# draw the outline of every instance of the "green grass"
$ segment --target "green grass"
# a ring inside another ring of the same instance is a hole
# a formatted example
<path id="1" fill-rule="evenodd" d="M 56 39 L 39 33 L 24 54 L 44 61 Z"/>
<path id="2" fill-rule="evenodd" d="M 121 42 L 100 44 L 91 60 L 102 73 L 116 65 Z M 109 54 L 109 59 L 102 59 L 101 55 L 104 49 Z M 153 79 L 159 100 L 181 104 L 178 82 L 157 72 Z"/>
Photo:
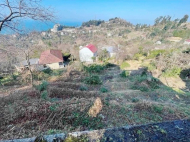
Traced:
<path id="1" fill-rule="evenodd" d="M 175 77 L 179 76 L 182 70 L 180 67 L 173 67 L 173 68 L 165 70 L 162 74 L 162 76 L 167 77 Z"/>
<path id="2" fill-rule="evenodd" d="M 151 50 L 147 58 L 150 59 L 156 58 L 158 56 L 166 52 L 166 50 L 153 50 L 152 52 Z"/>
<path id="3" fill-rule="evenodd" d="M 130 67 L 130 64 L 126 62 L 123 62 L 120 66 L 120 67 L 122 70 L 128 67 Z"/>

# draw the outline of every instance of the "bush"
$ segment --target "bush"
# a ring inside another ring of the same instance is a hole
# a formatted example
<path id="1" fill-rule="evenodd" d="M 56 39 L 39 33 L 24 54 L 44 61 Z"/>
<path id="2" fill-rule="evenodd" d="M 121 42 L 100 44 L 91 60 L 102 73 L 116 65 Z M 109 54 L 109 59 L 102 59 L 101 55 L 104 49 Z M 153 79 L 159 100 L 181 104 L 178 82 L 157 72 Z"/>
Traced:
<path id="1" fill-rule="evenodd" d="M 108 92 L 108 88 L 107 90 L 105 87 L 101 87 L 103 88 L 100 88 L 100 92 L 104 93 Z"/>
<path id="2" fill-rule="evenodd" d="M 18 76 L 18 75 L 13 74 L 12 77 L 13 80 L 16 80 Z"/>
<path id="3" fill-rule="evenodd" d="M 34 74 L 34 79 L 38 80 L 42 80 L 47 79 L 50 75 L 43 72 L 38 72 Z"/>
<path id="4" fill-rule="evenodd" d="M 68 125 L 69 124 L 73 126 L 74 127 L 82 126 L 89 129 L 99 129 L 103 127 L 103 124 L 100 117 L 90 117 L 86 112 L 82 112 L 78 111 L 80 112 L 72 112 L 70 115 L 72 116 L 68 117 L 64 117 L 63 120 L 63 125 L 67 124 L 65 125 Z"/>
<path id="5" fill-rule="evenodd" d="M 140 60 L 140 58 L 141 58 L 145 55 L 138 53 L 136 53 L 133 58 L 135 60 Z"/>
<path id="6" fill-rule="evenodd" d="M 126 62 L 123 62 L 120 66 L 121 69 L 126 69 L 124 68 L 130 67 L 130 64 Z"/>
<path id="7" fill-rule="evenodd" d="M 133 98 L 132 101 L 134 103 L 139 102 L 139 99 L 137 98 Z"/>
<path id="8" fill-rule="evenodd" d="M 53 71 L 49 68 L 48 68 L 44 70 L 43 71 L 43 72 L 50 75 Z"/>
<path id="9" fill-rule="evenodd" d="M 150 53 L 148 57 L 146 57 L 150 59 L 158 57 L 159 55 L 165 53 L 167 51 L 165 50 L 152 50 L 154 51 L 150 51 Z"/>
<path id="10" fill-rule="evenodd" d="M 149 71 L 152 71 L 156 69 L 156 67 L 155 63 L 150 63 L 147 67 Z"/>
<path id="11" fill-rule="evenodd" d="M 167 69 L 164 71 L 162 75 L 165 77 L 176 77 L 180 75 L 181 71 L 182 71 L 180 67 L 174 67 L 171 69 Z"/>
<path id="12" fill-rule="evenodd" d="M 47 89 L 48 83 L 49 82 L 43 81 L 40 85 L 36 86 L 37 90 L 39 90 L 41 92 Z"/>
<path id="13" fill-rule="evenodd" d="M 84 66 L 84 70 L 89 73 L 101 73 L 105 68 L 105 66 L 104 65 L 100 65 L 95 64 L 88 66 Z"/>
<path id="14" fill-rule="evenodd" d="M 115 67 L 115 65 L 111 63 L 107 62 L 106 62 L 102 65 L 106 68 L 113 67 Z"/>
<path id="15" fill-rule="evenodd" d="M 173 33 L 174 38 L 175 37 L 188 38 L 190 37 L 190 30 L 175 30 Z"/>
<path id="16" fill-rule="evenodd" d="M 101 84 L 102 84 L 102 82 L 99 77 L 100 76 L 93 75 L 92 76 L 86 77 L 84 81 L 86 84 L 96 85 Z"/>
<path id="17" fill-rule="evenodd" d="M 48 96 L 48 92 L 46 90 L 41 93 L 41 98 L 45 100 L 47 100 Z"/>
<path id="18" fill-rule="evenodd" d="M 153 108 L 154 111 L 158 113 L 162 113 L 163 109 L 163 106 L 158 105 L 154 105 Z"/>
<path id="19" fill-rule="evenodd" d="M 82 91 L 87 91 L 88 89 L 88 87 L 84 86 L 80 86 L 79 90 L 80 89 Z"/>
<path id="20" fill-rule="evenodd" d="M 54 76 L 61 76 L 63 74 L 63 70 L 61 69 L 59 70 L 53 70 L 51 74 Z"/>
<path id="21" fill-rule="evenodd" d="M 123 72 L 119 75 L 124 78 L 125 78 L 129 76 L 130 75 L 129 71 L 121 71 Z"/>

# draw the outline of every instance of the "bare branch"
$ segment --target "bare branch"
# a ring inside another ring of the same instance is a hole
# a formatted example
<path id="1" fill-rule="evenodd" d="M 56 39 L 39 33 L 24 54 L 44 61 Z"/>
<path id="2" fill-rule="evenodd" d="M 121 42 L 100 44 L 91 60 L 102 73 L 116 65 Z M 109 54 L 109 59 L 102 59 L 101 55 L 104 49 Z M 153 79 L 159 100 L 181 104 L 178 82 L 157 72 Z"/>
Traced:
<path id="1" fill-rule="evenodd" d="M 40 5 L 41 0 L 20 0 L 16 1 L 12 0 L 7 0 L 3 2 L 0 2 L 0 7 L 0 11 L 3 11 L 1 12 L 0 13 L 0 30 L 1 32 L 2 28 L 7 28 L 11 29 L 11 30 L 16 28 L 12 23 L 15 19 L 22 18 L 27 18 L 35 20 L 39 20 L 44 22 L 47 21 L 52 21 L 54 18 L 53 11 L 52 13 L 51 8 L 44 8 L 44 7 Z M 2 10 L 1 9 L 3 9 L 6 8 L 7 10 L 4 11 Z M 9 10 L 9 12 L 7 11 L 8 9 Z"/>

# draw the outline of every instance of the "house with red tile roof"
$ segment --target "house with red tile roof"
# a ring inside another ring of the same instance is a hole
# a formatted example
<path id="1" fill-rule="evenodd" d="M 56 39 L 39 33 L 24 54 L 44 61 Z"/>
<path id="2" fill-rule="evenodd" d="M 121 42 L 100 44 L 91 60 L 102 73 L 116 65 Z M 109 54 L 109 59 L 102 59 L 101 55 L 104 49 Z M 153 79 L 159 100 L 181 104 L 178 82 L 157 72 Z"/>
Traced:
<path id="1" fill-rule="evenodd" d="M 189 39 L 185 41 L 184 44 L 189 45 L 190 45 L 190 39 Z"/>
<path id="2" fill-rule="evenodd" d="M 44 67 L 48 67 L 52 69 L 57 69 L 62 68 L 64 67 L 63 60 L 63 56 L 61 50 L 51 49 L 49 50 L 45 50 L 47 51 L 42 52 L 40 57 L 39 62 L 40 65 L 44 65 Z"/>
<path id="3" fill-rule="evenodd" d="M 97 55 L 97 50 L 98 50 L 94 45 L 90 44 L 84 47 L 80 47 L 79 53 L 80 61 L 83 62 L 93 62 L 94 61 L 93 57 L 94 59 Z"/>

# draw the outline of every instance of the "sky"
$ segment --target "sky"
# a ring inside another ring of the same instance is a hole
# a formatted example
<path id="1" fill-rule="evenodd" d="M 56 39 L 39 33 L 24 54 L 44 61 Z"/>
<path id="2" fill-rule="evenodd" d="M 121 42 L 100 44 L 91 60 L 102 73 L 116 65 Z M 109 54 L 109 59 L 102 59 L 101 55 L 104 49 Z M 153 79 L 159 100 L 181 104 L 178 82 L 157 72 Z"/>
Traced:
<path id="1" fill-rule="evenodd" d="M 87 21 L 93 19 L 109 20 L 111 18 L 115 17 L 119 17 L 124 19 L 134 24 L 140 23 L 144 24 L 153 24 L 155 19 L 156 18 L 160 16 L 169 15 L 174 19 L 179 18 L 181 18 L 186 14 L 190 15 L 190 0 L 44 0 L 43 3 L 44 5 L 53 7 L 57 16 L 58 16 L 59 21 L 66 22 L 82 22 Z"/>
<path id="2" fill-rule="evenodd" d="M 42 5 L 45 7 L 49 7 L 53 8 L 54 13 L 56 16 L 56 20 L 52 23 L 45 24 L 41 22 L 36 21 L 28 20 L 24 22 L 23 26 L 32 30 L 36 30 L 41 31 L 48 30 L 53 27 L 54 24 L 58 23 L 63 25 L 72 26 L 80 26 L 84 22 L 91 20 L 103 20 L 107 21 L 111 18 L 118 17 L 124 19 L 129 22 L 133 24 L 148 24 L 153 25 L 156 18 L 160 16 L 165 16 L 169 15 L 174 19 L 178 18 L 180 19 L 186 14 L 190 15 L 190 0 L 42 0 Z M 187 21 L 190 22 L 190 17 Z"/>

